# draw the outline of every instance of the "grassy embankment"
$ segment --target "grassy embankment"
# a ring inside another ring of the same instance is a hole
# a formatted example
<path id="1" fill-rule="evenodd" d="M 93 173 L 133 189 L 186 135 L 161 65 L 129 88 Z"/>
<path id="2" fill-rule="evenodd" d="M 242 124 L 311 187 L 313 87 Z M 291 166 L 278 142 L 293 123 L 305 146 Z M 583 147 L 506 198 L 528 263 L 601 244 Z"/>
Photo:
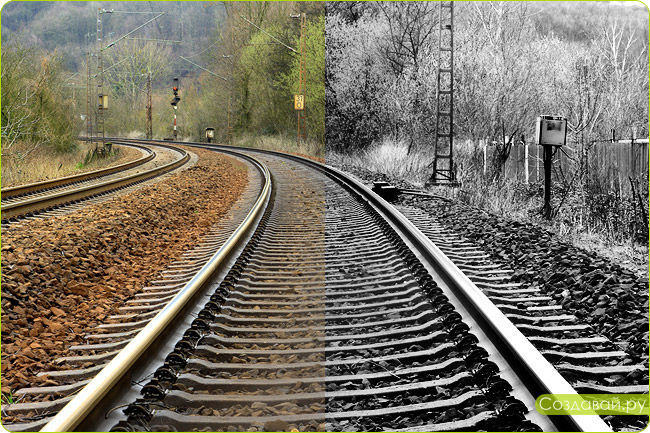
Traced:
<path id="1" fill-rule="evenodd" d="M 265 135 L 257 135 L 248 134 L 234 138 L 234 146 L 249 147 L 259 149 L 272 150 L 307 157 L 324 163 L 324 148 L 322 144 L 308 139 L 305 143 L 301 141 L 298 146 L 295 135 L 275 135 L 271 136 Z"/>
<path id="2" fill-rule="evenodd" d="M 3 188 L 67 176 L 95 170 L 123 163 L 141 157 L 141 152 L 136 149 L 115 146 L 113 152 L 105 158 L 90 158 L 93 146 L 85 143 L 78 143 L 76 147 L 68 152 L 58 152 L 46 147 L 41 147 L 29 153 L 21 153 L 21 145 L 17 143 L 11 157 L 3 154 L 1 168 L 1 184 Z M 22 146 L 23 150 L 27 150 L 26 146 Z"/>

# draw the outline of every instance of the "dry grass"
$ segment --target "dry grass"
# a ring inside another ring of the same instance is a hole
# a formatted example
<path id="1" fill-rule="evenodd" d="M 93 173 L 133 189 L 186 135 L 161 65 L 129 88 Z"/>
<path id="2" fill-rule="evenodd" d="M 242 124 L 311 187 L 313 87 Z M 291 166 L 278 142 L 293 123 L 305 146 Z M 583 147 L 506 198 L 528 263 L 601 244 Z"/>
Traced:
<path id="1" fill-rule="evenodd" d="M 571 231 L 568 235 L 572 244 L 593 252 L 603 255 L 621 266 L 631 270 L 641 277 L 647 278 L 649 270 L 648 255 L 648 247 L 646 246 L 635 244 L 629 241 L 622 241 L 619 243 L 605 242 L 602 237 L 596 233 L 584 232 L 576 233 Z"/>
<path id="2" fill-rule="evenodd" d="M 428 178 L 430 169 L 426 166 L 430 163 L 431 156 L 413 149 L 409 155 L 407 143 L 400 141 L 385 140 L 383 142 L 367 149 L 350 154 L 345 154 L 328 150 L 326 158 L 328 164 L 338 166 L 353 166 L 362 167 L 371 171 L 384 174 L 407 181 L 417 186 L 423 186 Z"/>
<path id="3" fill-rule="evenodd" d="M 324 154 L 324 149 L 321 144 L 313 141 L 301 142 L 300 145 L 297 145 L 295 136 L 276 135 L 272 136 L 246 135 L 234 139 L 234 146 L 250 147 L 258 149 L 271 150 L 309 157 L 322 161 Z"/>
<path id="4" fill-rule="evenodd" d="M 110 166 L 120 164 L 138 158 L 142 155 L 139 150 L 130 148 L 114 147 L 114 153 L 106 158 L 88 161 L 88 156 L 94 146 L 84 143 L 79 143 L 76 150 L 72 152 L 60 154 L 45 148 L 38 149 L 25 156 L 21 156 L 21 145 L 16 143 L 11 155 L 2 154 L 1 173 L 1 187 L 8 187 L 53 179 L 95 170 Z"/>
<path id="5" fill-rule="evenodd" d="M 542 203 L 533 190 L 540 185 L 525 186 L 515 180 L 506 180 L 501 183 L 486 182 L 476 178 L 476 172 L 472 165 L 470 148 L 461 145 L 456 148 L 456 160 L 460 167 L 470 167 L 465 169 L 460 168 L 458 175 L 463 188 L 438 187 L 428 188 L 429 191 L 439 195 L 459 200 L 498 215 L 518 221 L 542 225 L 573 245 L 596 252 L 633 271 L 640 275 L 648 275 L 648 247 L 636 244 L 629 239 L 617 239 L 602 233 L 589 231 L 581 224 L 566 224 L 566 218 L 558 218 L 550 223 L 541 219 L 539 213 Z M 350 154 L 327 151 L 327 164 L 341 167 L 352 166 L 387 175 L 392 178 L 403 180 L 423 189 L 432 169 L 428 166 L 432 157 L 431 153 L 423 150 L 415 150 L 408 154 L 406 142 L 386 140 L 367 149 Z"/>
<path id="6" fill-rule="evenodd" d="M 134 130 L 129 132 L 128 132 L 125 137 L 128 139 L 144 139 L 146 138 L 146 134 L 144 131 Z"/>

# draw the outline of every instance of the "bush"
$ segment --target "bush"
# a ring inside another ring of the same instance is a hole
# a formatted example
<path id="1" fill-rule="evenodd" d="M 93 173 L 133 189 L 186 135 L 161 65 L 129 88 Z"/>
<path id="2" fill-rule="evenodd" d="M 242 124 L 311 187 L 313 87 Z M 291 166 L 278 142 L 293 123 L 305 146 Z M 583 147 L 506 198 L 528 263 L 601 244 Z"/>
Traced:
<path id="1" fill-rule="evenodd" d="M 15 154 L 14 146 L 18 141 L 27 144 L 28 153 L 42 146 L 46 146 L 56 151 L 65 153 L 76 149 L 75 139 L 80 127 L 80 120 L 75 119 L 72 104 L 69 97 L 65 94 L 67 90 L 63 85 L 64 81 L 60 58 L 56 52 L 49 54 L 33 49 L 26 49 L 16 43 L 2 46 L 2 89 L 2 107 L 1 111 L 3 156 L 15 157 L 24 157 L 23 150 L 20 155 Z"/>

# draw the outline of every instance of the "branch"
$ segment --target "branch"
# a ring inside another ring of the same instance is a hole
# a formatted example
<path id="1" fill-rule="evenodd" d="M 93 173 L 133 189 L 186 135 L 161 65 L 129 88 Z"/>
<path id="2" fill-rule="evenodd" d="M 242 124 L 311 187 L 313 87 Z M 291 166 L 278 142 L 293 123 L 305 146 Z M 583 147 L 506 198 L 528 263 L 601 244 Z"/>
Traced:
<path id="1" fill-rule="evenodd" d="M 274 36 L 264 30 L 246 18 L 242 15 L 240 15 L 241 18 L 268 36 L 293 52 L 297 54 L 299 52 L 295 49 L 286 44 Z"/>

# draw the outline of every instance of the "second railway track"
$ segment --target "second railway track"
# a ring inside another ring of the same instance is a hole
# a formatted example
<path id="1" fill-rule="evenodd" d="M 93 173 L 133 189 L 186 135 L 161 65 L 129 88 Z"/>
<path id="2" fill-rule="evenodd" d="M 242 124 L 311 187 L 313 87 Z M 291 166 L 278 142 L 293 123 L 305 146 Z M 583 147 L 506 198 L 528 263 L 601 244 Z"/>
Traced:
<path id="1" fill-rule="evenodd" d="M 549 429 L 607 431 L 607 427 L 599 417 L 556 417 L 554 423 L 534 412 L 534 397 L 542 393 L 573 393 L 573 389 L 497 308 L 418 230 L 391 207 L 355 181 L 337 171 L 300 158 L 264 152 L 247 152 L 246 158 L 259 160 L 258 170 L 273 182 L 264 185 L 253 210 L 231 237 L 175 295 L 171 301 L 52 419 L 45 413 L 45 431 L 106 431 L 237 431 L 330 430 L 335 431 L 530 430 Z M 145 304 L 163 304 L 168 301 L 151 296 Z M 217 151 L 243 152 L 216 146 Z M 191 301 L 190 291 L 201 293 Z"/>
<path id="2" fill-rule="evenodd" d="M 185 164 L 190 158 L 189 154 L 181 149 L 157 143 L 155 146 L 132 143 L 117 143 L 136 147 L 146 152 L 144 156 L 136 160 L 117 166 L 69 177 L 2 189 L 2 220 L 3 224 L 14 222 L 21 218 L 34 216 L 44 212 L 80 202 L 128 187 L 164 174 Z M 145 169 L 140 169 L 143 165 L 155 161 L 157 156 L 155 147 L 178 154 L 172 161 Z M 136 172 L 129 172 L 137 168 Z"/>

